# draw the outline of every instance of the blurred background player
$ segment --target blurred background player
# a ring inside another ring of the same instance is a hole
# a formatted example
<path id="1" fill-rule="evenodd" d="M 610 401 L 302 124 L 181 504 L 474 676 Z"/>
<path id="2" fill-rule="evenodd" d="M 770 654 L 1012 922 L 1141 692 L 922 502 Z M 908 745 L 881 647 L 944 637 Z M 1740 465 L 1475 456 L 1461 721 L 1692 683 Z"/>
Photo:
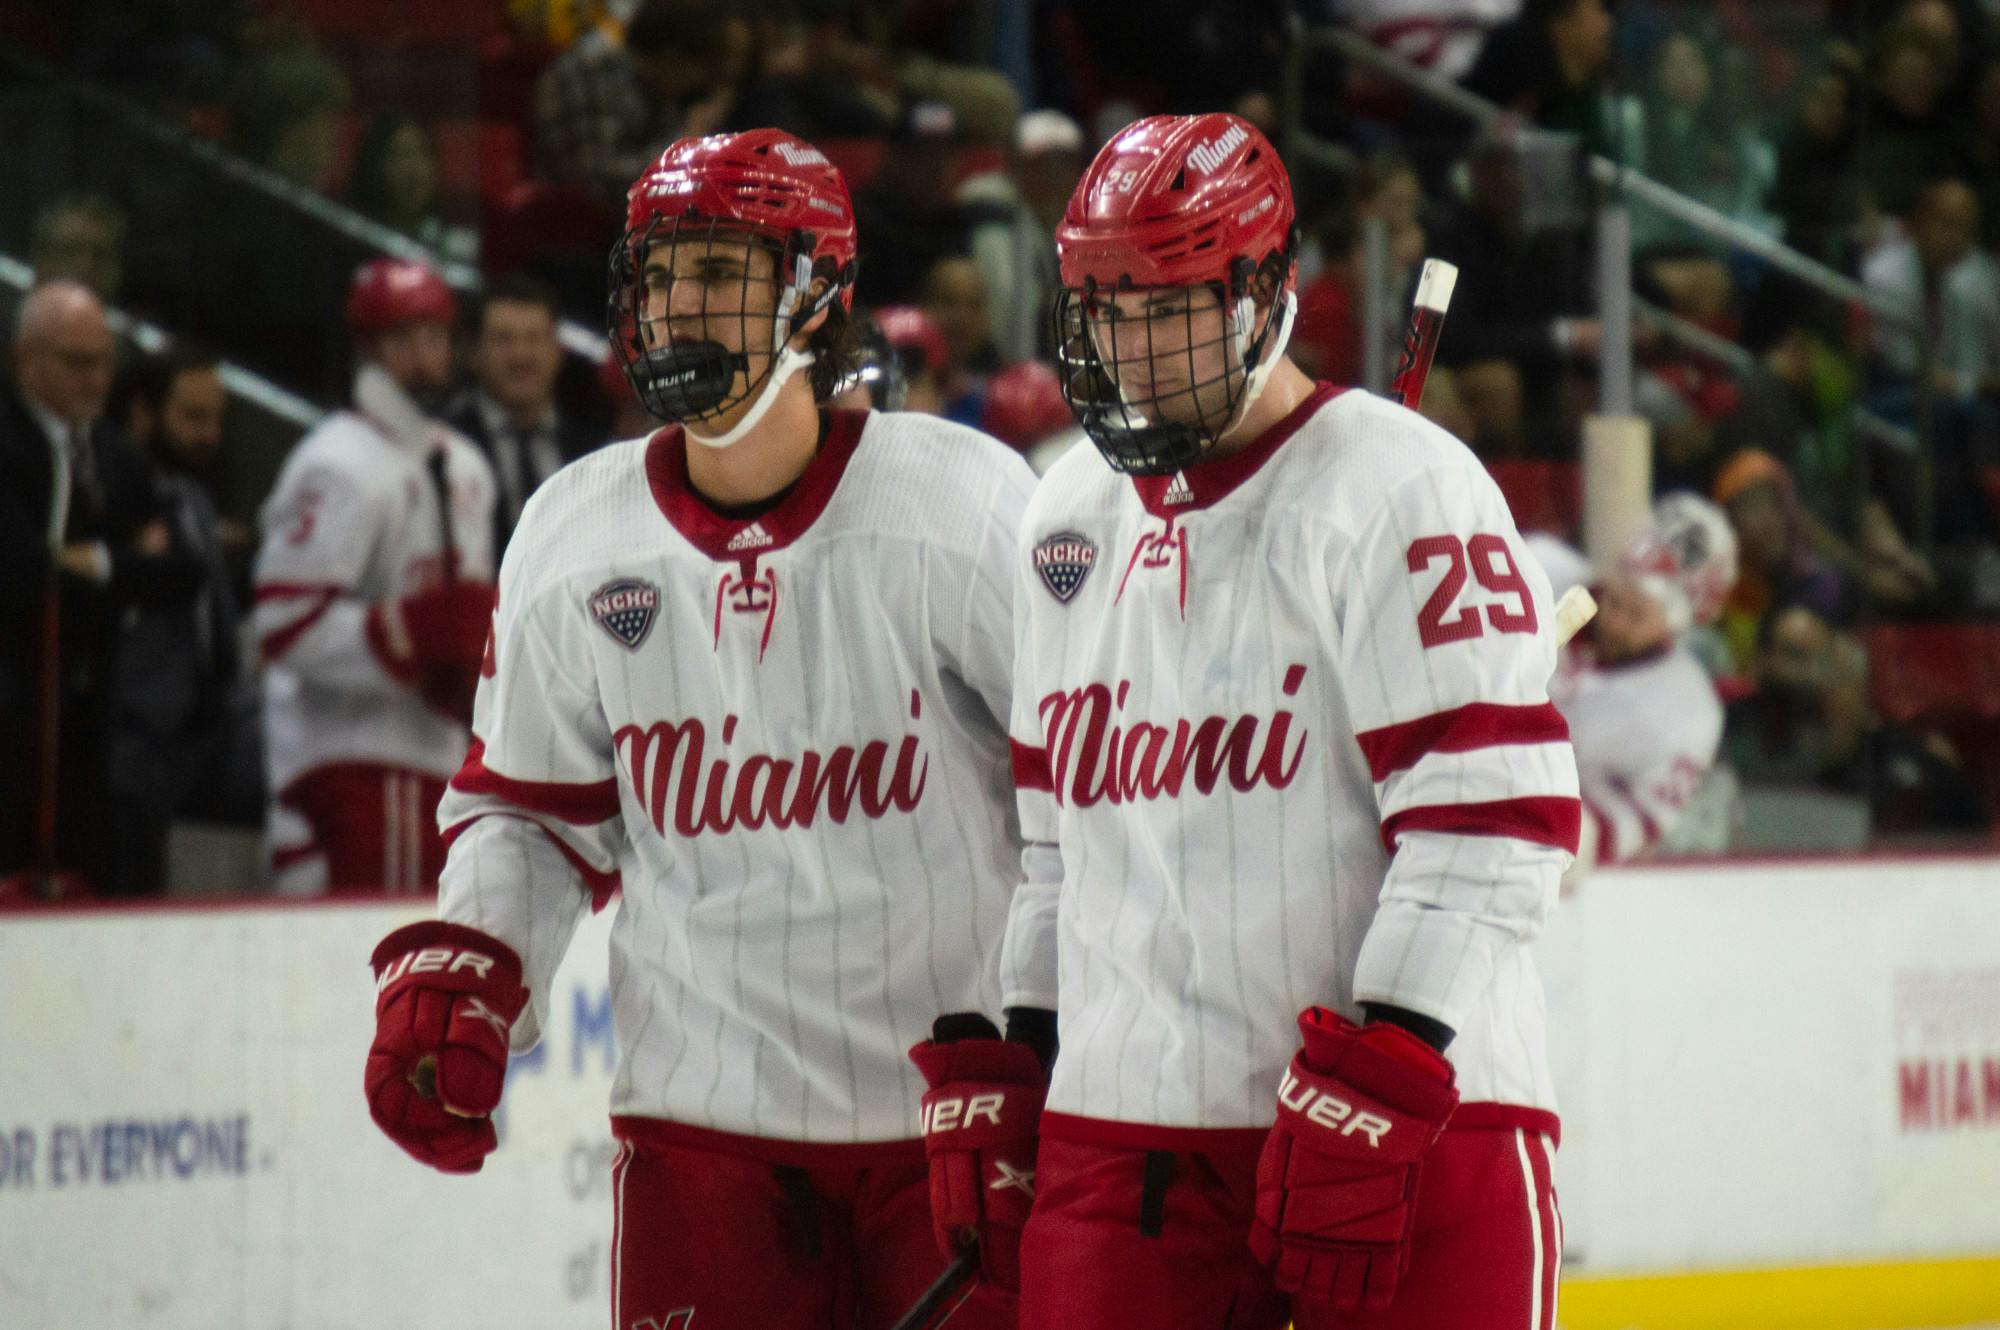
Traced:
<path id="1" fill-rule="evenodd" d="M 886 1328 L 940 1273 L 924 1145 L 917 1137 L 922 1082 L 904 1054 L 940 1011 L 988 1022 L 1000 1012 L 997 951 L 1019 859 L 1007 745 L 1014 534 L 1033 476 L 1002 444 L 935 418 L 820 409 L 860 367 L 849 309 L 857 238 L 846 183 L 818 149 L 775 129 L 677 141 L 634 185 L 613 263 L 610 333 L 636 392 L 670 427 L 596 453 L 552 478 L 529 504 L 503 570 L 493 669 L 479 691 L 475 743 L 439 814 L 450 844 L 438 919 L 396 931 L 374 953 L 382 988 L 366 1081 L 375 1122 L 416 1158 L 446 1171 L 475 1171 L 497 1140 L 492 1122 L 509 1049 L 531 1048 L 549 1017 L 550 982 L 586 907 L 623 887 L 610 947 L 616 1036 L 613 1323 L 672 1325 L 690 1307 L 716 1326 Z M 1041 1059 L 1012 1043 L 996 1059 L 1024 1073 L 1020 1112 L 1040 1106 Z M 1012 1325 L 1004 1301 L 979 1297 L 955 1313 L 954 1329 Z M 465 959 L 430 968 L 431 948 Z"/>
<path id="2" fill-rule="evenodd" d="M 1555 660 L 1549 585 L 1524 552 L 1501 494 L 1466 447 L 1410 411 L 1308 379 L 1286 356 L 1296 276 L 1291 182 L 1268 140 L 1235 115 L 1145 118 L 1115 135 L 1085 173 L 1057 236 L 1064 286 L 1057 313 L 1066 392 L 1096 447 L 1067 452 L 1042 481 L 1023 526 L 1013 731 L 1029 879 L 1016 894 L 1002 966 L 1008 1004 L 1057 1009 L 1062 1044 L 1042 1121 L 1034 1209 L 1022 1240 L 1023 1327 L 1490 1327 L 1551 1326 L 1559 1242 L 1549 1167 L 1558 1127 L 1543 1042 L 1541 991 L 1529 950 L 1577 844 L 1574 756 L 1545 688 Z"/>
<path id="3" fill-rule="evenodd" d="M 1693 494 L 1675 492 L 1656 502 L 1649 525 L 1636 536 L 1619 563 L 1593 586 L 1599 613 L 1562 654 L 1550 694 L 1570 726 L 1584 811 L 1577 871 L 1640 856 L 1673 833 L 1715 765 L 1725 717 L 1713 681 L 1687 642 L 1692 631 L 1715 622 L 1737 578 L 1736 535 L 1720 508 Z M 1537 537 L 1529 542 L 1558 590 L 1590 580 L 1581 556 Z"/>
<path id="4" fill-rule="evenodd" d="M 436 419 L 450 384 L 455 301 L 435 272 L 405 260 L 373 260 L 356 271 L 345 310 L 359 360 L 350 409 L 330 417 L 302 440 L 288 458 L 265 511 L 265 535 L 256 571 L 255 621 L 266 666 L 266 742 L 273 810 L 272 851 L 280 889 L 430 891 L 444 860 L 434 818 L 439 797 L 466 752 L 472 700 L 493 607 L 493 477 L 479 449 Z"/>

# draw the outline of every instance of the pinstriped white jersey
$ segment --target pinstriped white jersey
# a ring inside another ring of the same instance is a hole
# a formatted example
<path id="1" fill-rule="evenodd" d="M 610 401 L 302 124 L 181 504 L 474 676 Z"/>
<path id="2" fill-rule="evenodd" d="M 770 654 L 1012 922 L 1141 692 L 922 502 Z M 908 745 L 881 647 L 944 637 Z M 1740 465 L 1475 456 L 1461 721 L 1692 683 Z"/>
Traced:
<path id="1" fill-rule="evenodd" d="M 1693 653 L 1676 644 L 1646 658 L 1611 667 L 1597 665 L 1587 647 L 1565 650 L 1550 691 L 1569 724 L 1575 747 L 1581 795 L 1597 863 L 1614 863 L 1635 857 L 1669 834 L 1713 766 L 1721 738 L 1725 714 L 1712 682 Z"/>
<path id="2" fill-rule="evenodd" d="M 441 916 L 495 933 L 522 954 L 532 1003 L 515 1029 L 516 1048 L 531 1046 L 545 1017 L 550 978 L 591 895 L 623 883 L 610 960 L 614 1024 L 621 1052 L 611 1110 L 775 1140 L 835 1143 L 912 1139 L 922 1082 L 905 1055 L 942 1011 L 999 1011 L 998 952 L 1021 857 L 1005 726 L 1010 699 L 1014 538 L 1034 478 L 1015 454 L 981 434 L 930 417 L 835 412 L 819 452 L 780 505 L 752 521 L 722 518 L 692 494 L 678 429 L 605 449 L 564 469 L 534 495 L 504 557 L 492 672 L 477 694 L 474 750 L 439 809 L 451 846 L 441 885 Z"/>
<path id="3" fill-rule="evenodd" d="M 264 690 L 267 758 L 275 795 L 315 768 L 346 761 L 379 764 L 448 779 L 464 757 L 467 731 L 387 671 L 368 644 L 364 624 L 371 604 L 419 591 L 443 577 L 443 534 L 436 489 L 426 461 L 435 450 L 444 453 L 458 575 L 487 583 L 493 580 L 492 515 L 495 487 L 489 465 L 476 446 L 420 412 L 383 371 L 369 365 L 356 376 L 356 411 L 334 414 L 304 437 L 288 457 L 264 511 L 265 537 L 257 560 L 255 621 L 268 665 Z"/>
<path id="4" fill-rule="evenodd" d="M 1318 1002 L 1357 1016 L 1360 1000 L 1392 1003 L 1446 1023 L 1463 1099 L 1551 1110 L 1541 990 L 1528 953 L 1576 844 L 1578 784 L 1565 728 L 1545 692 L 1554 660 L 1551 597 L 1496 488 L 1464 446 L 1415 415 L 1367 394 L 1324 387 L 1244 451 L 1162 478 L 1119 477 L 1088 447 L 1070 451 L 1042 481 L 1022 529 L 1013 739 L 1029 871 L 1011 919 L 1003 966 L 1006 1002 L 1056 1006 L 1062 1043 L 1048 1105 L 1059 1113 L 1171 1127 L 1250 1127 L 1271 1123 L 1279 1075 L 1296 1048 L 1296 1012 Z"/>

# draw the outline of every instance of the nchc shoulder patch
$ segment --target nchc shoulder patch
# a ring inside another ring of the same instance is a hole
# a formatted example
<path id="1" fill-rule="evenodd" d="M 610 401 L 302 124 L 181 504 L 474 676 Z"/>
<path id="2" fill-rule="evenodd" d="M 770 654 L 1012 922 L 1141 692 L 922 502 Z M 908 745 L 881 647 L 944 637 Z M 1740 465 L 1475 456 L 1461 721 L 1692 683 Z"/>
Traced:
<path id="1" fill-rule="evenodd" d="M 1066 603 L 1075 596 L 1096 562 L 1098 550 L 1094 542 L 1074 531 L 1065 531 L 1053 535 L 1039 543 L 1033 551 L 1034 565 L 1044 585 L 1059 602 Z"/>
<path id="2" fill-rule="evenodd" d="M 607 582 L 590 595 L 588 605 L 592 617 L 604 631 L 625 648 L 636 651 L 646 639 L 657 617 L 660 600 L 659 590 L 653 583 L 640 579 L 626 578 Z"/>

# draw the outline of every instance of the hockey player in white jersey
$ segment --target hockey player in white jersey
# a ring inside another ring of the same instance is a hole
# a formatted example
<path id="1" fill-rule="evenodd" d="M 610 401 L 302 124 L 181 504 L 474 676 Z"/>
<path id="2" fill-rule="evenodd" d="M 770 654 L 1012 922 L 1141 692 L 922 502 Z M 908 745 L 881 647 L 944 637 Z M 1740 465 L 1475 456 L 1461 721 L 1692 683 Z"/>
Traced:
<path id="1" fill-rule="evenodd" d="M 1584 815 L 1577 869 L 1632 859 L 1670 834 L 1714 765 L 1723 730 L 1724 712 L 1712 681 L 1684 640 L 1689 630 L 1715 621 L 1735 581 L 1737 564 L 1735 536 L 1722 510 L 1692 493 L 1672 493 L 1655 502 L 1650 522 L 1594 590 L 1600 608 L 1593 622 L 1563 652 L 1550 692 L 1572 731 Z M 1532 550 L 1555 579 L 1558 568 L 1581 558 L 1548 557 L 1538 545 Z"/>
<path id="2" fill-rule="evenodd" d="M 432 891 L 444 859 L 434 814 L 445 784 L 462 760 L 493 595 L 492 474 L 479 449 L 434 418 L 450 382 L 455 300 L 439 276 L 414 262 L 384 259 L 367 262 L 354 274 L 345 315 L 360 360 L 350 409 L 334 414 L 308 434 L 289 455 L 263 514 L 265 535 L 256 566 L 255 621 L 266 663 L 265 711 L 274 865 L 280 890 Z"/>
<path id="3" fill-rule="evenodd" d="M 1541 991 L 1528 951 L 1576 845 L 1580 806 L 1567 729 L 1545 694 L 1555 655 L 1549 585 L 1525 554 L 1502 496 L 1467 448 L 1414 413 L 1364 393 L 1311 382 L 1284 354 L 1294 307 L 1294 208 L 1285 169 L 1263 135 L 1230 114 L 1139 120 L 1103 147 L 1058 228 L 1060 351 L 1070 404 L 1097 447 L 1072 449 L 1042 479 L 1022 531 L 1013 737 L 1029 878 L 1016 895 L 1002 964 L 1007 1004 L 1057 1008 L 1061 1042 L 1042 1120 L 1035 1203 L 1021 1243 L 1022 1326 L 1162 1327 L 1551 1327 L 1561 1238 L 1548 1166 L 1558 1127 L 1543 1045 Z"/>
<path id="4" fill-rule="evenodd" d="M 940 1012 L 999 1016 L 998 950 L 1021 858 L 1008 746 L 1015 536 L 1033 476 L 1003 444 L 933 417 L 823 409 L 856 358 L 849 313 L 858 243 L 846 184 L 816 148 L 774 129 L 676 141 L 634 185 L 613 262 L 610 333 L 635 391 L 668 427 L 576 461 L 535 493 L 505 554 L 491 663 L 478 695 L 472 747 L 439 812 L 449 845 L 438 919 L 396 931 L 376 949 L 378 1030 L 365 1079 L 374 1120 L 413 1156 L 446 1171 L 475 1171 L 488 1150 L 508 1051 L 530 1048 L 548 1018 L 551 979 L 584 911 L 622 889 L 609 957 L 619 1064 L 610 1106 L 616 1139 L 612 1307 L 615 1327 L 886 1328 L 940 1273 L 918 1114 L 924 1082 L 905 1054 Z M 958 1311 L 953 1329 L 1012 1325 L 1005 1301 L 979 1296 Z"/>

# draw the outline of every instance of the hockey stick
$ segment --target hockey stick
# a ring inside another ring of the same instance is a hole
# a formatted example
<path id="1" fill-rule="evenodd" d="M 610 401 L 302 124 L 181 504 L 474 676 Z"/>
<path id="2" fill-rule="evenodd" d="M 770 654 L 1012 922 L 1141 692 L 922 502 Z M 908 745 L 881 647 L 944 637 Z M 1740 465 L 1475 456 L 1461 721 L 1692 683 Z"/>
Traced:
<path id="1" fill-rule="evenodd" d="M 890 1330 L 937 1330 L 968 1300 L 976 1288 L 976 1279 L 979 1263 L 977 1246 L 962 1251 L 945 1269 L 925 1292 L 894 1325 Z"/>
<path id="2" fill-rule="evenodd" d="M 438 508 L 441 547 L 442 576 L 447 585 L 458 581 L 458 560 L 448 475 L 447 443 L 439 439 L 426 458 L 426 466 Z"/>
<path id="3" fill-rule="evenodd" d="M 1458 275 L 1456 266 L 1444 260 L 1429 258 L 1423 264 L 1401 360 L 1392 385 L 1392 399 L 1413 410 L 1418 409 Z M 1557 602 L 1555 629 L 1557 646 L 1565 646 L 1596 613 L 1596 603 L 1587 590 L 1580 586 L 1570 588 Z"/>
<path id="4" fill-rule="evenodd" d="M 1555 607 L 1555 635 L 1558 648 L 1565 645 L 1597 614 L 1597 604 L 1589 591 L 1580 585 L 1571 587 L 1558 600 Z"/>
<path id="5" fill-rule="evenodd" d="M 1391 399 L 1413 410 L 1419 406 L 1458 274 L 1456 266 L 1442 259 L 1426 258 L 1421 273 L 1400 362 L 1391 386 Z"/>

